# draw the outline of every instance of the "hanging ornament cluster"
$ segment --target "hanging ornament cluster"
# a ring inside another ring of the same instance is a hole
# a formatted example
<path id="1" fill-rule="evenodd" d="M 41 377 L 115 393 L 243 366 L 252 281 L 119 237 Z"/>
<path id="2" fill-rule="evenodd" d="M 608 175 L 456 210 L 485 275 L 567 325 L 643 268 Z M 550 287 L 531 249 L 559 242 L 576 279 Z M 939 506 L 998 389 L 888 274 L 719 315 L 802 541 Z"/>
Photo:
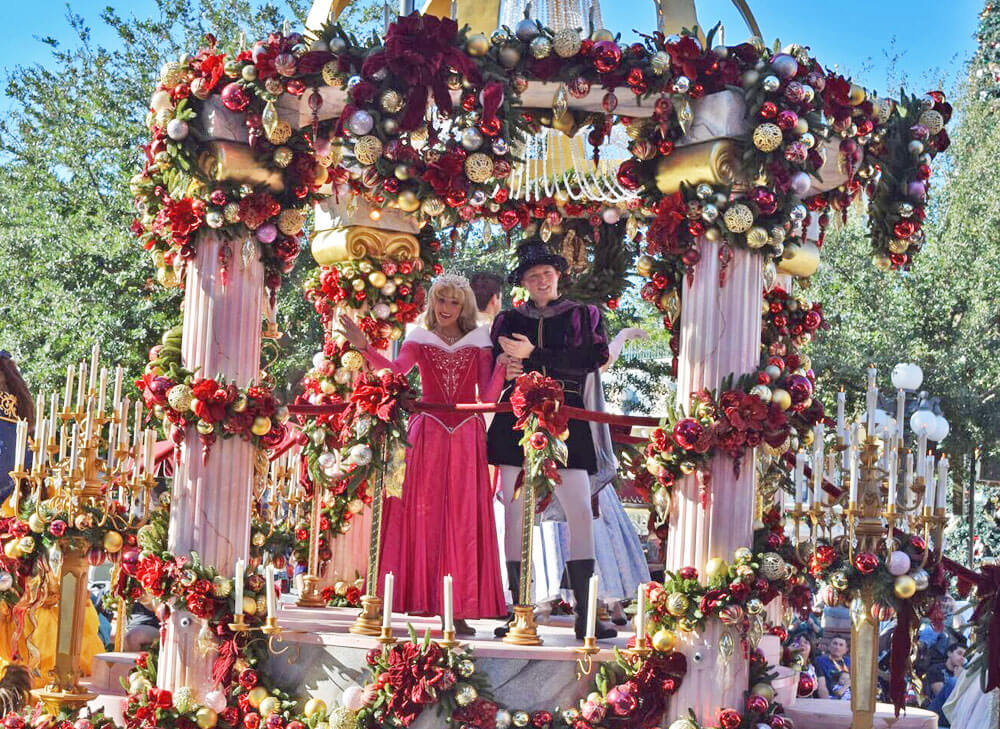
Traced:
<path id="1" fill-rule="evenodd" d="M 776 346 L 783 341 L 786 345 L 779 354 L 783 354 L 790 348 L 797 348 L 806 345 L 819 330 L 828 326 L 824 321 L 822 304 L 809 301 L 801 296 L 793 296 L 782 288 L 777 286 L 765 292 L 763 299 L 762 343 L 772 349 L 772 354 L 779 353 Z"/>

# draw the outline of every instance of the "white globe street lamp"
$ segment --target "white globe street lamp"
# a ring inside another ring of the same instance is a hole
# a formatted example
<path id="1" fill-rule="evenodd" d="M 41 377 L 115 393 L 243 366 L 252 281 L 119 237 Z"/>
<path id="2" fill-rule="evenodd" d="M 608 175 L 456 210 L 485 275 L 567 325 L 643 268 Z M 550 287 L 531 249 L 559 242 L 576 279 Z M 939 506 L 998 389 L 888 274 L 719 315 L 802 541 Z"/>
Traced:
<path id="1" fill-rule="evenodd" d="M 921 369 L 918 365 L 911 363 L 898 363 L 893 369 L 891 375 L 891 380 L 894 388 L 906 391 L 916 391 L 922 383 L 923 379 L 923 374 Z"/>

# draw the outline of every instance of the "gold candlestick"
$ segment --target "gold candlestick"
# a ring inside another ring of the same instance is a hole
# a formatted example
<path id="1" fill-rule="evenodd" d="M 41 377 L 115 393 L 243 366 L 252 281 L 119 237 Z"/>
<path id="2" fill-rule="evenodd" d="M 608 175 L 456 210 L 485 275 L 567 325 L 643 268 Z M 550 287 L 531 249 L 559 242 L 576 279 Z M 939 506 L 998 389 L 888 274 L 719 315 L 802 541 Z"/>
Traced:
<path id="1" fill-rule="evenodd" d="M 393 635 L 391 626 L 381 626 L 380 633 L 377 639 L 380 644 L 385 645 L 391 645 L 396 643 L 396 639 Z"/>
<path id="2" fill-rule="evenodd" d="M 228 624 L 228 627 L 231 631 L 239 633 L 251 630 L 250 626 L 246 624 L 244 615 L 242 612 L 234 615 L 234 622 Z"/>
<path id="3" fill-rule="evenodd" d="M 458 646 L 460 644 L 456 639 L 456 633 L 454 629 L 442 630 L 442 640 L 437 641 L 440 646 L 447 649 L 452 649 Z"/>

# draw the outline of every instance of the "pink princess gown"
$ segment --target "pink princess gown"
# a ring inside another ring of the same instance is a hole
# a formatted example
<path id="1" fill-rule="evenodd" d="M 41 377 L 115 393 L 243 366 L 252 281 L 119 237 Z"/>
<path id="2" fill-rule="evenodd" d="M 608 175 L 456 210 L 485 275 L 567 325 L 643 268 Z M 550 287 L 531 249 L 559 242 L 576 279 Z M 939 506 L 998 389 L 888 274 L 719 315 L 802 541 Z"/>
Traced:
<path id="1" fill-rule="evenodd" d="M 484 420 L 481 414 L 443 412 L 413 414 L 409 420 L 405 478 L 401 497 L 387 497 L 384 508 L 378 588 L 381 596 L 386 572 L 394 573 L 393 610 L 419 615 L 441 615 L 443 606 L 443 576 L 452 575 L 454 619 L 490 618 L 505 615 L 491 483 L 488 472 Z M 477 328 L 451 346 L 425 328 L 414 329 L 402 346 L 394 362 L 370 351 L 365 356 L 375 368 L 388 367 L 400 375 L 419 367 L 423 401 L 431 403 L 474 403 L 478 394 L 482 402 L 495 402 L 503 383 L 503 369 L 494 366 L 488 327 Z"/>

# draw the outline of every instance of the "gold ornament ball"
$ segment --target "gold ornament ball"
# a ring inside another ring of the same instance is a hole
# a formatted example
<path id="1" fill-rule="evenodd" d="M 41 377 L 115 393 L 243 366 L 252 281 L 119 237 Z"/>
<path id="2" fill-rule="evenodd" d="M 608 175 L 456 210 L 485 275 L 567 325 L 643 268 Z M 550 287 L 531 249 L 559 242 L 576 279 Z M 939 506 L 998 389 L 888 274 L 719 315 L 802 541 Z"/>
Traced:
<path id="1" fill-rule="evenodd" d="M 217 597 L 224 598 L 231 594 L 233 587 L 233 581 L 219 574 L 212 579 L 212 587 L 213 595 Z"/>
<path id="2" fill-rule="evenodd" d="M 738 564 L 747 564 L 753 560 L 753 551 L 746 547 L 740 547 L 734 551 L 734 561 Z"/>
<path id="3" fill-rule="evenodd" d="M 260 532 L 258 532 L 253 535 L 252 539 L 252 543 L 257 547 L 262 547 L 266 542 L 266 538 L 264 534 Z"/>
<path id="4" fill-rule="evenodd" d="M 357 139 L 354 145 L 354 155 L 358 162 L 364 165 L 371 165 L 376 163 L 381 155 L 383 150 L 383 146 L 379 138 L 373 135 L 366 135 Z"/>
<path id="5" fill-rule="evenodd" d="M 690 475 L 695 472 L 697 467 L 694 462 L 685 460 L 680 463 L 679 467 L 681 471 L 684 475 Z"/>
<path id="6" fill-rule="evenodd" d="M 708 560 L 705 567 L 705 574 L 710 581 L 724 578 L 728 576 L 729 567 L 727 563 L 724 559 L 716 557 Z"/>
<path id="7" fill-rule="evenodd" d="M 245 411 L 248 405 L 248 401 L 246 395 L 240 392 L 237 397 L 232 406 L 233 411 L 236 412 L 241 413 Z"/>
<path id="8" fill-rule="evenodd" d="M 286 168 L 291 162 L 294 156 L 292 150 L 285 146 L 278 146 L 273 153 L 273 160 L 276 165 L 281 168 Z"/>
<path id="9" fill-rule="evenodd" d="M 410 213 L 415 212 L 421 207 L 421 203 L 416 193 L 412 190 L 404 190 L 398 195 L 397 203 L 400 209 L 404 212 Z"/>
<path id="10" fill-rule="evenodd" d="M 257 601 L 252 597 L 248 596 L 244 596 L 243 601 L 243 611 L 248 615 L 255 615 L 257 612 Z M 262 689 L 265 695 L 260 698 L 266 697 L 266 690 Z"/>
<path id="11" fill-rule="evenodd" d="M 232 202 L 226 204 L 223 209 L 224 219 L 229 223 L 234 223 L 239 221 L 239 207 L 238 203 Z"/>
<path id="12" fill-rule="evenodd" d="M 913 577 L 907 574 L 896 577 L 893 588 L 895 595 L 901 599 L 908 599 L 912 597 L 917 590 L 917 584 Z"/>
<path id="13" fill-rule="evenodd" d="M 255 599 L 256 607 L 256 613 L 262 616 L 266 614 L 267 608 L 267 601 L 266 596 L 260 595 Z"/>
<path id="14" fill-rule="evenodd" d="M 683 616 L 689 608 L 690 602 L 685 594 L 678 592 L 674 592 L 668 596 L 666 605 L 668 613 L 675 617 Z"/>
<path id="15" fill-rule="evenodd" d="M 438 216 L 444 212 L 445 208 L 444 202 L 440 198 L 434 197 L 430 197 L 424 199 L 421 203 L 421 211 L 426 215 L 430 217 L 434 217 Z"/>
<path id="16" fill-rule="evenodd" d="M 12 539 L 4 544 L 4 554 L 10 559 L 17 559 L 20 555 L 19 540 L 15 539 Z"/>
<path id="17" fill-rule="evenodd" d="M 268 139 L 272 144 L 279 145 L 285 144 L 292 136 L 292 129 L 290 124 L 285 121 L 278 121 L 267 136 Z"/>
<path id="18" fill-rule="evenodd" d="M 31 531 L 37 534 L 41 534 L 46 528 L 46 523 L 37 512 L 31 514 L 28 520 L 28 524 Z"/>
<path id="19" fill-rule="evenodd" d="M 538 36 L 530 42 L 530 49 L 533 57 L 540 60 L 546 58 L 551 54 L 553 46 L 551 41 L 546 36 Z"/>
<path id="20" fill-rule="evenodd" d="M 352 289 L 357 292 L 362 292 L 365 288 L 365 279 L 361 278 L 354 278 L 351 282 Z"/>
<path id="21" fill-rule="evenodd" d="M 483 56 L 489 51 L 489 40 L 484 34 L 478 33 L 469 36 L 466 43 L 466 50 L 469 55 L 476 56 Z"/>
<path id="22" fill-rule="evenodd" d="M 735 203 L 726 209 L 723 218 L 728 231 L 738 234 L 747 232 L 752 227 L 754 218 L 750 207 L 742 203 Z"/>
<path id="23" fill-rule="evenodd" d="M 168 403 L 172 409 L 182 413 L 190 409 L 193 399 L 193 391 L 189 386 L 182 384 L 178 384 L 169 389 L 167 393 L 167 397 Z"/>
<path id="24" fill-rule="evenodd" d="M 873 264 L 882 271 L 886 271 L 891 270 L 892 262 L 888 255 L 876 254 L 873 257 Z"/>
<path id="25" fill-rule="evenodd" d="M 908 249 L 910 244 L 909 240 L 903 239 L 892 239 L 888 245 L 890 252 L 898 254 L 903 253 Z"/>
<path id="26" fill-rule="evenodd" d="M 272 424 L 270 418 L 266 416 L 256 416 L 251 427 L 251 431 L 254 435 L 261 436 L 266 435 L 271 429 Z"/>
<path id="27" fill-rule="evenodd" d="M 772 391 L 767 385 L 759 384 L 752 387 L 749 393 L 757 397 L 766 404 L 770 403 L 772 399 Z"/>
<path id="28" fill-rule="evenodd" d="M 275 696 L 269 696 L 262 701 L 261 702 L 259 708 L 260 714 L 265 717 L 277 711 L 280 707 L 280 702 Z"/>
<path id="29" fill-rule="evenodd" d="M 671 62 L 670 57 L 665 51 L 658 51 L 652 55 L 650 63 L 652 72 L 657 75 L 663 75 L 669 71 Z"/>
<path id="30" fill-rule="evenodd" d="M 785 561 L 777 552 L 767 552 L 762 556 L 760 568 L 760 572 L 763 577 L 768 580 L 777 580 L 784 576 L 785 572 Z"/>
<path id="31" fill-rule="evenodd" d="M 594 43 L 605 41 L 614 41 L 614 34 L 609 30 L 603 28 L 594 30 L 591 35 L 591 39 Z"/>
<path id="32" fill-rule="evenodd" d="M 317 715 L 321 715 L 325 713 L 327 709 L 327 707 L 324 701 L 320 699 L 312 698 L 307 701 L 304 707 L 304 713 L 307 718 L 310 718 Z"/>
<path id="33" fill-rule="evenodd" d="M 864 88 L 856 84 L 852 84 L 849 93 L 849 103 L 853 106 L 857 106 L 863 103 L 867 99 L 867 94 Z"/>
<path id="34" fill-rule="evenodd" d="M 306 217 L 306 213 L 301 210 L 293 208 L 289 208 L 282 211 L 278 216 L 277 227 L 282 234 L 289 236 L 294 236 L 299 234 L 302 230 Z"/>
<path id="35" fill-rule="evenodd" d="M 337 61 L 329 61 L 321 68 L 321 73 L 323 81 L 328 86 L 339 87 L 342 85 L 340 79 L 338 65 Z"/>
<path id="36" fill-rule="evenodd" d="M 122 549 L 123 543 L 123 538 L 121 534 L 112 530 L 105 534 L 103 541 L 103 547 L 107 553 L 117 553 Z"/>
<path id="37" fill-rule="evenodd" d="M 937 111 L 933 109 L 929 109 L 921 113 L 919 119 L 919 123 L 928 129 L 928 132 L 932 135 L 938 134 L 944 127 L 944 120 L 942 115 Z"/>
<path id="38" fill-rule="evenodd" d="M 386 275 L 380 271 L 374 271 L 368 275 L 368 280 L 370 284 L 376 288 L 381 288 L 388 280 Z"/>
<path id="39" fill-rule="evenodd" d="M 399 92 L 393 89 L 389 89 L 382 93 L 379 99 L 379 103 L 382 109 L 386 112 L 392 114 L 398 113 L 403 107 L 403 97 Z"/>
<path id="40" fill-rule="evenodd" d="M 770 684 L 761 682 L 754 685 L 751 689 L 751 694 L 765 698 L 769 702 L 773 701 L 775 696 L 775 692 L 773 688 Z"/>
<path id="41" fill-rule="evenodd" d="M 567 28 L 555 32 L 553 43 L 553 47 L 557 55 L 562 58 L 568 58 L 576 55 L 580 50 L 582 44 L 579 32 L 574 28 Z"/>
<path id="42" fill-rule="evenodd" d="M 465 172 L 470 181 L 477 183 L 483 183 L 490 179 L 493 175 L 494 165 L 493 160 L 486 154 L 478 152 L 470 155 L 465 162 Z"/>
<path id="43" fill-rule="evenodd" d="M 166 288 L 173 288 L 179 286 L 179 281 L 176 273 L 172 267 L 165 267 L 157 269 L 157 281 Z"/>
<path id="44" fill-rule="evenodd" d="M 766 245 L 770 239 L 770 235 L 766 228 L 759 226 L 753 226 L 746 234 L 747 245 L 752 249 L 759 249 Z"/>
<path id="45" fill-rule="evenodd" d="M 767 122 L 757 126 L 754 130 L 752 135 L 752 139 L 754 146 L 763 152 L 768 153 L 775 151 L 780 147 L 782 140 L 782 130 L 775 124 Z"/>
<path id="46" fill-rule="evenodd" d="M 260 708 L 261 704 L 269 695 L 267 689 L 262 686 L 257 686 L 250 690 L 247 696 L 247 699 L 251 706 L 255 708 Z"/>
<path id="47" fill-rule="evenodd" d="M 199 420 L 196 424 L 196 429 L 199 434 L 204 435 L 208 435 L 214 432 L 214 427 L 215 427 L 213 423 L 205 420 Z"/>
<path id="48" fill-rule="evenodd" d="M 362 369 L 364 362 L 364 358 L 361 353 L 350 349 L 341 356 L 341 366 L 350 371 L 356 371 Z"/>
<path id="49" fill-rule="evenodd" d="M 649 277 L 652 271 L 652 268 L 654 264 L 654 260 L 651 256 L 645 255 L 641 255 L 638 260 L 636 266 L 637 273 L 641 276 L 645 277 Z"/>
<path id="50" fill-rule="evenodd" d="M 673 650 L 676 644 L 676 634 L 672 631 L 664 628 L 657 631 L 652 638 L 652 645 L 653 649 L 659 652 L 668 652 Z"/>
<path id="51" fill-rule="evenodd" d="M 752 615 L 757 615 L 764 611 L 764 605 L 758 598 L 752 598 L 746 602 L 746 607 L 747 611 Z"/>
<path id="52" fill-rule="evenodd" d="M 775 388 L 772 392 L 772 401 L 782 410 L 788 410 L 791 406 L 792 403 L 790 394 L 782 388 Z"/>
<path id="53" fill-rule="evenodd" d="M 498 57 L 500 64 L 507 68 L 513 68 L 521 61 L 521 51 L 517 46 L 511 45 L 506 45 L 499 50 Z"/>
<path id="54" fill-rule="evenodd" d="M 195 721 L 200 729 L 211 729 L 216 726 L 218 719 L 218 715 L 216 711 L 208 707 L 203 706 L 198 709 L 195 715 Z"/>
<path id="55" fill-rule="evenodd" d="M 349 512 L 353 514 L 357 514 L 364 510 L 364 501 L 360 499 L 353 499 L 348 502 L 347 508 Z"/>

